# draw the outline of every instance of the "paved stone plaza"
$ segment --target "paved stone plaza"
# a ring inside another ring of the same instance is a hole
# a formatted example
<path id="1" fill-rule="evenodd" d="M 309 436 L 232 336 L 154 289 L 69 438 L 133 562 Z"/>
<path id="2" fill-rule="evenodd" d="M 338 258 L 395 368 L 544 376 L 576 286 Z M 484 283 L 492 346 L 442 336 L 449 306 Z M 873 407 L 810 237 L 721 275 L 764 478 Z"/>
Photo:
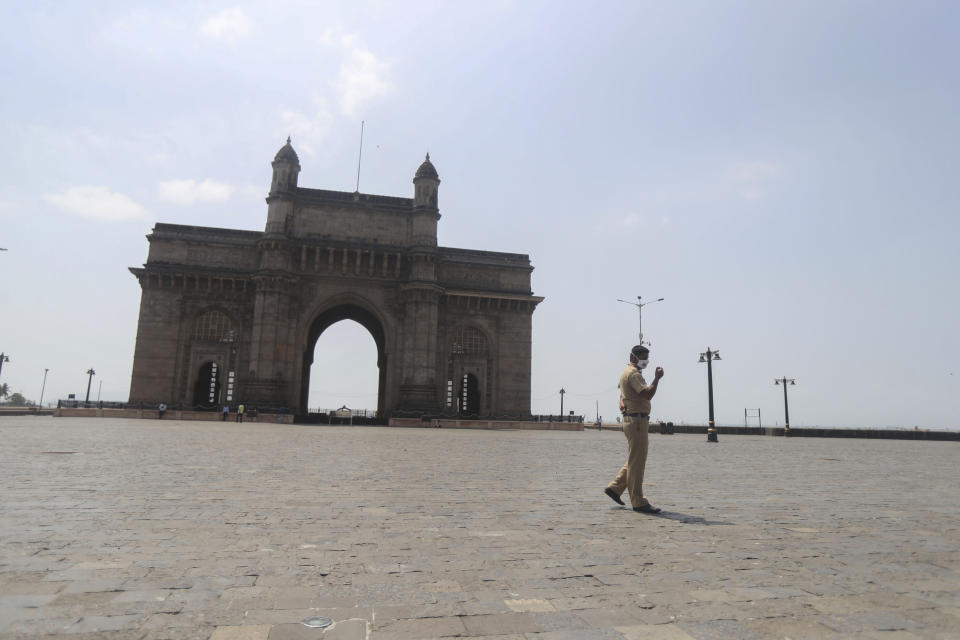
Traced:
<path id="1" fill-rule="evenodd" d="M 618 507 L 601 492 L 625 458 L 625 438 L 618 432 L 481 431 L 22 417 L 0 419 L 0 638 L 70 638 L 259 640 L 360 639 L 387 640 L 450 637 L 573 639 L 844 638 L 960 638 L 960 469 L 957 443 L 727 436 L 710 445 L 703 436 L 652 434 L 646 486 L 650 500 L 665 510 L 655 517 Z M 336 623 L 325 631 L 300 624 L 310 616 L 326 616 Z"/>

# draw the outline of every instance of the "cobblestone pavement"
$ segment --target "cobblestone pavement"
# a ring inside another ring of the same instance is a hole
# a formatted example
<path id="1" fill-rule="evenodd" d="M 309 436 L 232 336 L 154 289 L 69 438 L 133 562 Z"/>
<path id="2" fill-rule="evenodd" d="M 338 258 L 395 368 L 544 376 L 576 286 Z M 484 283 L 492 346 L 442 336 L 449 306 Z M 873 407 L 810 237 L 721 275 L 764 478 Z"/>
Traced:
<path id="1" fill-rule="evenodd" d="M 355 639 L 392 640 L 462 636 L 500 639 L 960 638 L 959 444 L 946 442 L 721 436 L 717 445 L 700 435 L 652 435 L 646 485 L 650 500 L 665 510 L 655 517 L 619 507 L 601 493 L 627 455 L 624 436 L 617 432 L 480 431 L 23 417 L 0 418 L 0 638 L 268 640 Z M 325 630 L 308 628 L 300 622 L 314 615 L 336 622 Z"/>

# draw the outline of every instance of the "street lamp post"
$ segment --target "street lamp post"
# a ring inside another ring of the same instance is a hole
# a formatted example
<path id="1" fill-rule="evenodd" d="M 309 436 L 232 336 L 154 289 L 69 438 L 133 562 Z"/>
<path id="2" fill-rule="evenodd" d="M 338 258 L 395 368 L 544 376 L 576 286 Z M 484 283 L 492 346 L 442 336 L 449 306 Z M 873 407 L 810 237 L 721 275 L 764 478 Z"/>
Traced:
<path id="1" fill-rule="evenodd" d="M 641 345 L 643 344 L 642 321 L 642 308 L 655 302 L 659 302 L 665 300 L 662 297 L 657 299 L 646 302 L 641 302 L 641 296 L 637 296 L 637 301 L 636 303 L 621 299 L 617 299 L 617 301 L 632 305 L 638 308 L 639 332 L 639 340 Z"/>
<path id="2" fill-rule="evenodd" d="M 45 389 L 45 384 L 47 376 L 49 369 L 45 367 L 44 374 L 42 386 L 39 403 L 39 409 L 42 410 L 42 405 L 43 397 Z"/>
<path id="3" fill-rule="evenodd" d="M 2 373 L 2 367 L 4 362 L 9 362 L 10 360 L 9 356 L 4 353 L 0 353 L 0 373 Z"/>
<path id="4" fill-rule="evenodd" d="M 706 351 L 700 354 L 699 363 L 707 362 L 708 368 L 708 393 L 709 423 L 707 433 L 707 442 L 718 442 L 717 431 L 715 427 L 712 376 L 712 361 L 721 359 L 718 351 L 712 350 L 708 347 Z"/>
<path id="5" fill-rule="evenodd" d="M 775 385 L 782 385 L 784 394 L 785 424 L 784 436 L 789 435 L 790 425 L 789 420 L 789 416 L 787 386 L 796 384 L 794 379 L 788 379 L 784 377 L 775 380 Z"/>
<path id="6" fill-rule="evenodd" d="M 92 367 L 85 372 L 88 374 L 88 385 L 85 402 L 85 408 L 89 402 L 89 398 L 91 385 L 92 381 L 92 376 L 96 373 Z"/>
<path id="7" fill-rule="evenodd" d="M 564 421 L 564 407 L 563 409 L 564 396 L 566 392 L 563 387 L 559 392 L 561 400 L 560 409 L 560 422 Z"/>
<path id="8" fill-rule="evenodd" d="M 232 401 L 234 380 L 231 377 L 231 371 L 230 367 L 236 338 L 236 332 L 230 329 L 220 341 L 227 344 L 226 363 L 224 370 L 225 378 L 221 384 L 220 396 L 218 399 L 220 406 L 228 404 Z"/>

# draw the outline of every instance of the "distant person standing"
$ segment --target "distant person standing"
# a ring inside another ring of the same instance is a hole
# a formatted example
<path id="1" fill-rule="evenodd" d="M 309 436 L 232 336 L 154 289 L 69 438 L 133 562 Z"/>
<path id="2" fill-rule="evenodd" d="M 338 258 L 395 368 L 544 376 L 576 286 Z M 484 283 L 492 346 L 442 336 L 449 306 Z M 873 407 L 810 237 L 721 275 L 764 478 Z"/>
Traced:
<path id="1" fill-rule="evenodd" d="M 158 406 L 158 419 L 162 419 L 167 409 L 167 405 L 164 402 L 160 402 Z"/>
<path id="2" fill-rule="evenodd" d="M 642 486 L 648 447 L 649 416 L 651 409 L 651 400 L 657 391 L 658 383 L 664 374 L 662 367 L 656 367 L 653 383 L 648 385 L 642 375 L 642 371 L 649 362 L 649 350 L 640 344 L 632 348 L 630 355 L 630 362 L 620 377 L 620 408 L 623 415 L 623 429 L 628 445 L 628 458 L 613 481 L 605 490 L 606 495 L 619 504 L 624 504 L 621 495 L 625 490 L 629 492 L 632 505 L 634 511 L 646 513 L 657 513 L 662 509 L 652 506 L 643 494 Z"/>
<path id="3" fill-rule="evenodd" d="M 222 408 L 222 421 L 226 421 L 227 418 L 229 414 L 229 406 L 225 404 Z"/>
<path id="4" fill-rule="evenodd" d="M 242 423 L 244 415 L 245 407 L 242 403 L 238 405 L 236 420 L 237 423 Z"/>

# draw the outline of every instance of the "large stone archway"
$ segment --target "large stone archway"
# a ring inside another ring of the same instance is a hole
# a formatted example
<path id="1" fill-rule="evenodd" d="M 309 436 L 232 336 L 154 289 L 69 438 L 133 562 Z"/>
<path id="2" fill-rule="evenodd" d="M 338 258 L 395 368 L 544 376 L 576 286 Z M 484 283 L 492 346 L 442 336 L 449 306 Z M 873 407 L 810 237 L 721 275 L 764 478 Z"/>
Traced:
<path id="1" fill-rule="evenodd" d="M 131 269 L 143 289 L 129 400 L 191 405 L 196 397 L 196 370 L 203 362 L 218 361 L 230 377 L 233 401 L 264 409 L 305 410 L 313 345 L 324 329 L 340 319 L 353 319 L 368 329 L 377 343 L 380 374 L 378 410 L 384 416 L 456 412 L 449 399 L 468 373 L 471 414 L 517 418 L 530 415 L 531 314 L 542 298 L 532 295 L 530 278 L 533 268 L 527 255 L 437 246 L 439 176 L 428 156 L 415 173 L 413 199 L 298 187 L 299 160 L 288 139 L 274 159 L 265 230 L 261 232 L 157 223 L 148 237 L 150 248 L 145 266 Z M 465 352 L 467 343 L 477 349 L 477 335 L 483 336 L 483 352 Z"/>
<path id="2" fill-rule="evenodd" d="M 325 330 L 334 324 L 343 320 L 351 320 L 357 322 L 367 330 L 373 338 L 377 348 L 378 387 L 376 412 L 378 416 L 382 416 L 385 410 L 388 385 L 387 379 L 388 365 L 386 334 L 383 321 L 373 312 L 363 306 L 352 303 L 341 303 L 331 307 L 318 314 L 310 325 L 302 358 L 299 412 L 302 414 L 307 413 L 310 381 L 310 371 L 314 361 L 316 343 Z"/>

